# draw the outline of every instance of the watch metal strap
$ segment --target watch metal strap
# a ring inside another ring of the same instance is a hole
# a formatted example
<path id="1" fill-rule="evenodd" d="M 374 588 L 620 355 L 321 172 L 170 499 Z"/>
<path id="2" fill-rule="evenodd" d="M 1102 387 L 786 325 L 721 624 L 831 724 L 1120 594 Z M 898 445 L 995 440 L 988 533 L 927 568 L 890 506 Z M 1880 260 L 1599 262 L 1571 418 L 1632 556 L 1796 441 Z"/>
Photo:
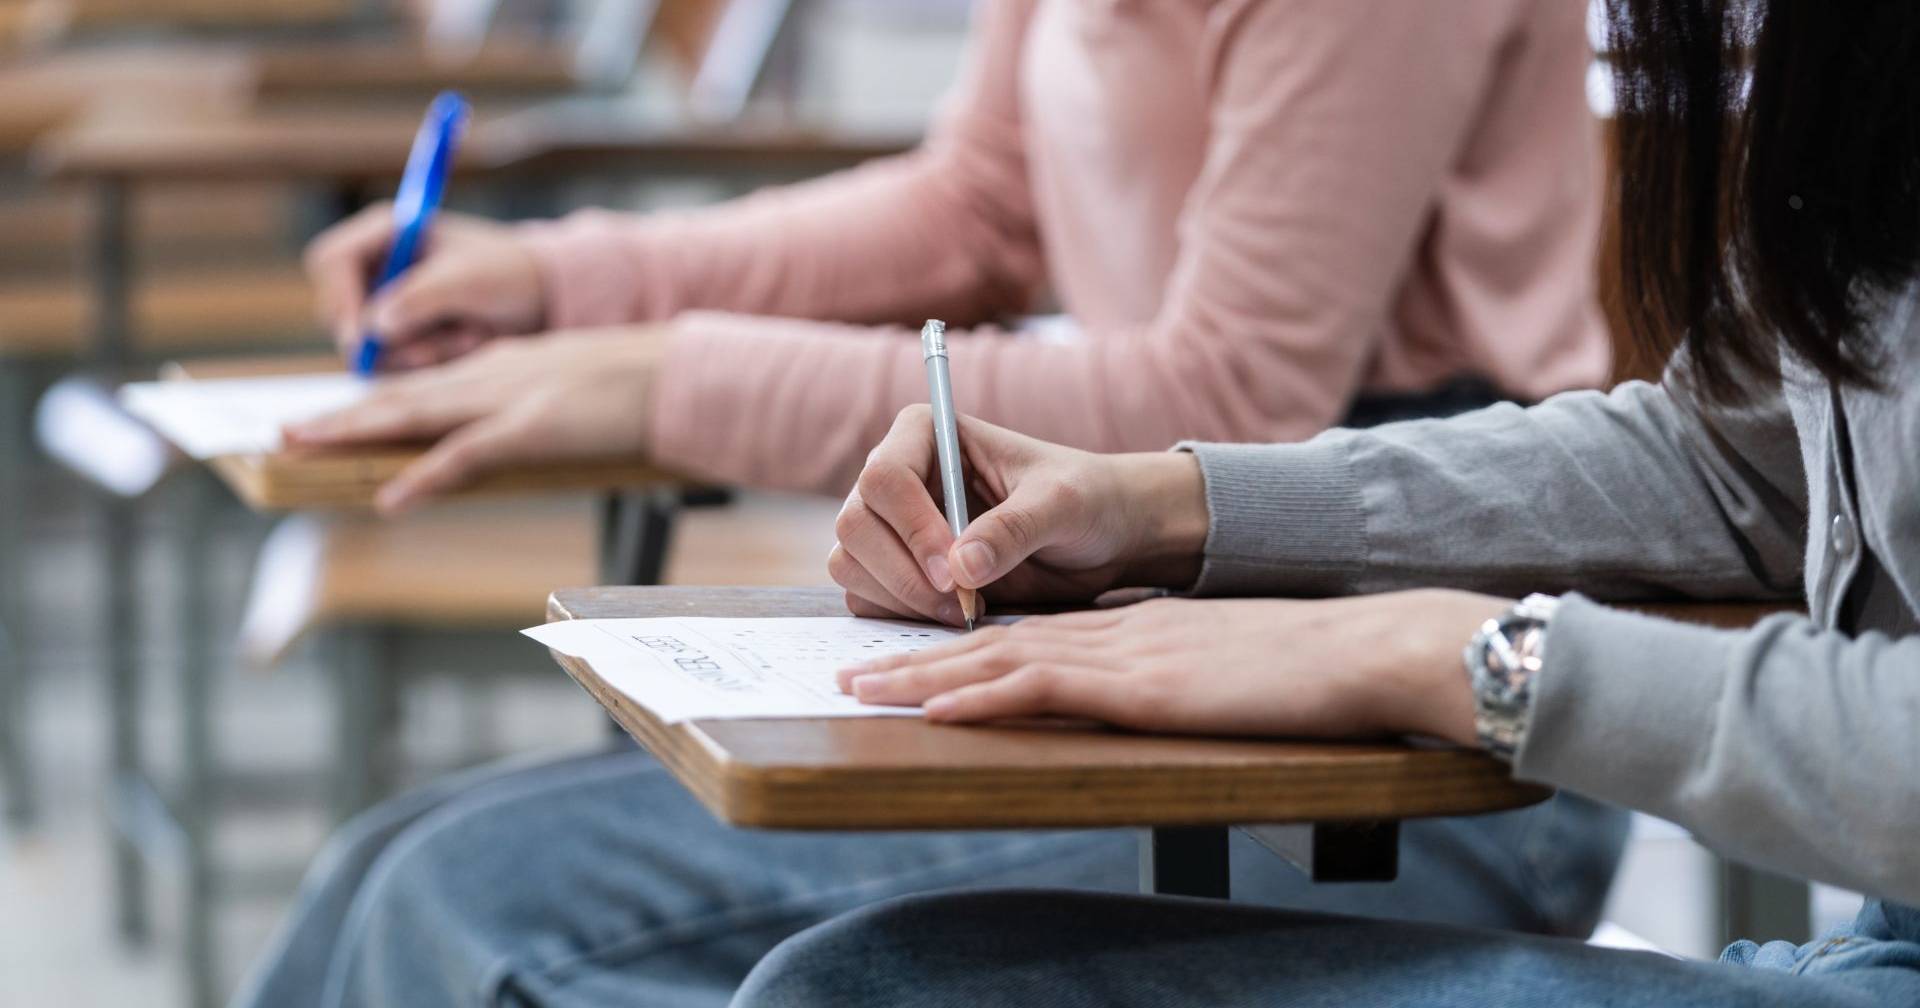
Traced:
<path id="1" fill-rule="evenodd" d="M 1512 762 L 1526 735 L 1535 682 L 1544 664 L 1544 641 L 1548 625 L 1560 602 L 1555 597 L 1534 593 L 1500 616 L 1486 621 L 1467 646 L 1464 656 L 1475 698 L 1476 733 L 1482 746 L 1501 760 Z"/>

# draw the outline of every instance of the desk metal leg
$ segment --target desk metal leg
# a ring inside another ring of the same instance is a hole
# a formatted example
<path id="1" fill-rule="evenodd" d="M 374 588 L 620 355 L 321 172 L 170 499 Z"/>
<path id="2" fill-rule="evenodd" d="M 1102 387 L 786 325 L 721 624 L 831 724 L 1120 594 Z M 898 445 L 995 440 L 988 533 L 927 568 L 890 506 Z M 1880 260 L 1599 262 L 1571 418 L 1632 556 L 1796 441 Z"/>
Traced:
<path id="1" fill-rule="evenodd" d="M 1222 899 L 1230 898 L 1229 827 L 1155 827 L 1142 832 L 1140 843 L 1140 889 L 1149 894 Z"/>
<path id="2" fill-rule="evenodd" d="M 182 949 L 188 1003 L 196 1008 L 213 1008 L 218 1002 L 216 958 L 214 946 L 213 777 L 215 770 L 213 650 L 210 644 L 209 556 L 207 529 L 211 496 L 205 473 L 191 473 L 177 485 L 174 569 L 185 575 L 180 590 L 180 650 L 178 657 L 180 779 L 175 796 L 175 812 L 182 839 L 183 896 Z"/>
<path id="3" fill-rule="evenodd" d="M 1799 944 L 1812 940 L 1811 893 L 1808 883 L 1729 861 L 1722 861 L 1720 877 L 1721 901 L 1725 914 L 1723 944 L 1744 938 L 1762 942 L 1780 940 Z"/>
<path id="4" fill-rule="evenodd" d="M 27 640 L 19 636 L 27 626 L 24 586 L 28 577 L 26 485 L 32 454 L 27 445 L 26 422 L 28 382 L 23 365 L 0 361 L 0 806 L 9 827 L 27 829 L 33 817 L 32 772 L 26 735 L 30 724 L 25 712 L 31 695 Z"/>
<path id="5" fill-rule="evenodd" d="M 1396 879 L 1398 870 L 1399 822 L 1390 820 L 1293 824 L 1283 826 L 1267 825 L 1247 829 L 1253 838 L 1309 876 L 1314 882 L 1389 882 Z"/>
<path id="6" fill-rule="evenodd" d="M 141 705 L 137 640 L 139 625 L 134 607 L 137 504 L 103 493 L 99 510 L 102 532 L 105 597 L 101 639 L 105 656 L 109 711 L 109 756 L 115 806 L 112 843 L 117 928 L 125 941 L 143 944 L 149 935 L 145 864 L 129 830 L 146 787 L 141 765 L 140 713 Z M 89 253 L 93 308 L 92 364 L 110 378 L 126 366 L 131 316 L 131 264 L 129 188 L 125 179 L 108 176 L 96 183 Z"/>
<path id="7" fill-rule="evenodd" d="M 132 261 L 129 188 L 125 179 L 106 177 L 96 184 L 94 214 L 89 254 L 93 306 L 93 364 L 103 370 L 116 373 L 128 363 L 131 320 Z"/>
<path id="8" fill-rule="evenodd" d="M 109 713 L 109 760 L 116 811 L 111 829 L 116 919 L 120 936 L 130 943 L 143 944 L 150 935 L 145 863 L 132 831 L 131 810 L 144 787 L 141 728 L 143 685 L 138 666 L 138 622 L 134 602 L 134 591 L 137 507 L 133 502 L 103 494 L 99 508 L 104 594 L 99 639 L 104 650 Z"/>
<path id="9" fill-rule="evenodd" d="M 23 830 L 30 825 L 33 811 L 31 791 L 32 773 L 26 761 L 27 745 L 23 736 L 28 726 L 23 710 L 28 692 L 25 680 L 27 673 L 24 653 L 14 646 L 4 623 L 0 623 L 0 802 L 4 803 L 3 813 L 8 827 Z"/>
<path id="10" fill-rule="evenodd" d="M 610 585 L 656 585 L 661 583 L 670 543 L 673 521 L 678 505 L 678 495 L 660 490 L 645 493 L 609 496 L 603 503 L 601 541 L 601 582 Z"/>
<path id="11" fill-rule="evenodd" d="M 391 759 L 388 743 L 395 735 L 397 668 L 388 658 L 391 641 L 378 625 L 340 627 L 328 633 L 331 679 L 336 691 L 336 749 L 338 765 L 332 776 L 336 787 L 331 797 L 335 822 L 343 822 L 367 808 L 389 789 L 387 772 Z"/>

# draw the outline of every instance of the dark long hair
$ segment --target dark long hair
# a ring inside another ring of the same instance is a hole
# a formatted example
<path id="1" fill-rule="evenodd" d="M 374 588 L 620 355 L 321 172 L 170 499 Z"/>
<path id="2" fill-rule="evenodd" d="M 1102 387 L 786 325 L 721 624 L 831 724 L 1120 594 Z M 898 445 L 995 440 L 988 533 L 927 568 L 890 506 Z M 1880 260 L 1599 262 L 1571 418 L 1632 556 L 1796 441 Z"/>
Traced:
<path id="1" fill-rule="evenodd" d="M 1623 316 L 1642 352 L 1663 360 L 1683 343 L 1693 358 L 1692 382 L 1710 398 L 1738 399 L 1753 374 L 1773 374 L 1781 347 L 1833 381 L 1873 387 L 1877 343 L 1865 326 L 1877 301 L 1911 281 L 1920 265 L 1920 0 L 1605 0 L 1619 131 L 1619 245 Z"/>

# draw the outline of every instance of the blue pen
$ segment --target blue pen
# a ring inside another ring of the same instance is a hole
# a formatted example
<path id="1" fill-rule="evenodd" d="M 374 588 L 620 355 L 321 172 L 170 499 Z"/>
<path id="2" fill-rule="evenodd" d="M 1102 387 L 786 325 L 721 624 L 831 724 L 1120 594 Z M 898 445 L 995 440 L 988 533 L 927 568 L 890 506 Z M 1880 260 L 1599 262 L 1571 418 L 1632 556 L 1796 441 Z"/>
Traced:
<path id="1" fill-rule="evenodd" d="M 441 201 L 455 152 L 470 111 L 465 98 L 454 92 L 443 92 L 432 101 L 413 144 L 394 204 L 395 238 L 385 265 L 369 292 L 370 296 L 388 285 L 416 262 L 421 241 Z M 353 369 L 361 377 L 370 377 L 376 370 L 382 347 L 380 336 L 371 329 L 364 331 Z"/>

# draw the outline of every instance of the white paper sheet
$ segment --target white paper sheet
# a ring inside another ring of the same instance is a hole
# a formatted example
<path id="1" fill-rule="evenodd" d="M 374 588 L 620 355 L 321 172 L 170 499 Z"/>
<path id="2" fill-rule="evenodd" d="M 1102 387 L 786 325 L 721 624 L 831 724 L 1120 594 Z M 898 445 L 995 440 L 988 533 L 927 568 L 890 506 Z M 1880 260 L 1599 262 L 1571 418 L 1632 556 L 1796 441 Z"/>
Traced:
<path id="1" fill-rule="evenodd" d="M 281 427 L 349 406 L 366 395 L 371 383 L 348 373 L 136 383 L 121 388 L 120 403 L 194 458 L 203 459 L 220 455 L 269 453 L 281 448 Z"/>
<path id="2" fill-rule="evenodd" d="M 525 630 L 526 635 L 559 652 L 586 661 L 602 679 L 666 722 L 711 718 L 798 718 L 919 715 L 918 708 L 870 706 L 838 691 L 834 674 L 842 668 L 881 656 L 913 651 L 956 637 L 961 631 L 930 625 L 847 617 L 746 619 L 700 618 L 646 618 L 561 621 Z"/>

